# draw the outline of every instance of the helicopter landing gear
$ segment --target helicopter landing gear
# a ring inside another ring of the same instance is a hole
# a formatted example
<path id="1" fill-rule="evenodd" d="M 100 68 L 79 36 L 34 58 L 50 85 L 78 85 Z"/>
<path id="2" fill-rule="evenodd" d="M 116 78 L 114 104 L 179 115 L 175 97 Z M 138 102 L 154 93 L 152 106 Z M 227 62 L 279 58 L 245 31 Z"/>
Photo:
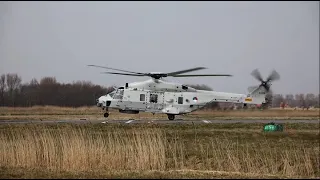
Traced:
<path id="1" fill-rule="evenodd" d="M 168 114 L 168 119 L 170 120 L 174 120 L 175 119 L 175 115 L 171 114 Z"/>
<path id="2" fill-rule="evenodd" d="M 104 116 L 106 119 L 109 115 L 108 111 L 108 107 L 105 107 L 104 105 L 103 110 L 106 110 L 105 114 L 104 112 Z"/>

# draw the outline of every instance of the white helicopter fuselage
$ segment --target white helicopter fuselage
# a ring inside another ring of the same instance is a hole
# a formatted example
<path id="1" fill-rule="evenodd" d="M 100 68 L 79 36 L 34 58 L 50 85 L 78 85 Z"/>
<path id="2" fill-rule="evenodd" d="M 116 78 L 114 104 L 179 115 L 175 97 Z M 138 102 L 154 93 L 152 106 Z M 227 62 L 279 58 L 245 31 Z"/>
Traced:
<path id="1" fill-rule="evenodd" d="M 149 79 L 149 80 L 140 82 L 130 83 L 123 87 L 121 87 L 106 95 L 100 97 L 97 101 L 97 106 L 107 110 L 108 108 L 117 109 L 122 113 L 127 113 L 136 114 L 140 112 L 163 113 L 168 114 L 168 119 L 173 120 L 175 115 L 177 115 L 189 113 L 203 107 L 209 103 L 214 102 L 224 102 L 250 104 L 260 104 L 265 103 L 266 90 L 262 87 L 258 87 L 248 94 L 242 94 L 211 91 L 197 90 L 191 87 L 177 83 L 168 82 L 157 79 Z"/>

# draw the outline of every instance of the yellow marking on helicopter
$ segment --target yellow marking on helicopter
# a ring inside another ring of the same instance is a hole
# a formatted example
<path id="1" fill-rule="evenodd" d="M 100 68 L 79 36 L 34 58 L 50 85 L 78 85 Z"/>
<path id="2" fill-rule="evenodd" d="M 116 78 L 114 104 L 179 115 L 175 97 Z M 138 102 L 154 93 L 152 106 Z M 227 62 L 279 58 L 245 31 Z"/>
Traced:
<path id="1" fill-rule="evenodd" d="M 252 98 L 245 98 L 245 101 L 248 102 L 248 101 L 251 102 L 252 100 Z"/>

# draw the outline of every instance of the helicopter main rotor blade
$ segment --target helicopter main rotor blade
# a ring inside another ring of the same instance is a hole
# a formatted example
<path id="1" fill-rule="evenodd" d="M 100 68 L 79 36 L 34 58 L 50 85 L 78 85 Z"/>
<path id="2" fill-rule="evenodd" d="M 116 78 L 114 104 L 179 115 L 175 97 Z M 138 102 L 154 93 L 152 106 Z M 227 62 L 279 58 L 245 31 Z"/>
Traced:
<path id="1" fill-rule="evenodd" d="M 180 74 L 189 72 L 203 69 L 207 69 L 204 67 L 195 67 L 197 68 L 193 68 L 179 71 L 168 73 L 167 72 L 168 76 L 172 76 Z"/>
<path id="2" fill-rule="evenodd" d="M 118 69 L 108 67 L 95 65 L 87 65 L 89 66 L 101 68 L 115 70 L 125 72 L 137 74 L 143 75 L 146 73 L 142 73 L 129 71 Z"/>
<path id="3" fill-rule="evenodd" d="M 143 74 L 134 74 L 122 73 L 108 72 L 104 72 L 102 73 L 109 74 L 114 74 L 121 75 L 134 76 L 146 76 Z"/>
<path id="4" fill-rule="evenodd" d="M 189 74 L 191 75 L 175 75 L 171 77 L 190 77 L 205 76 L 231 76 L 233 75 L 225 74 L 193 74 L 195 75 Z"/>

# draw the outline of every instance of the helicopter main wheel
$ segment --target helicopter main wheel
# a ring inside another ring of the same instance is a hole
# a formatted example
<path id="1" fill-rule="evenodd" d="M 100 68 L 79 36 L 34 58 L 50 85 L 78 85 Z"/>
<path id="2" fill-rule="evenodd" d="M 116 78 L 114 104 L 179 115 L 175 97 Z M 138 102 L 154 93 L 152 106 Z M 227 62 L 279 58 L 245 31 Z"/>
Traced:
<path id="1" fill-rule="evenodd" d="M 175 115 L 169 114 L 168 115 L 168 119 L 170 120 L 174 120 L 175 119 Z"/>
<path id="2" fill-rule="evenodd" d="M 104 112 L 104 116 L 106 119 L 109 115 L 109 113 L 107 111 L 105 114 Z"/>

